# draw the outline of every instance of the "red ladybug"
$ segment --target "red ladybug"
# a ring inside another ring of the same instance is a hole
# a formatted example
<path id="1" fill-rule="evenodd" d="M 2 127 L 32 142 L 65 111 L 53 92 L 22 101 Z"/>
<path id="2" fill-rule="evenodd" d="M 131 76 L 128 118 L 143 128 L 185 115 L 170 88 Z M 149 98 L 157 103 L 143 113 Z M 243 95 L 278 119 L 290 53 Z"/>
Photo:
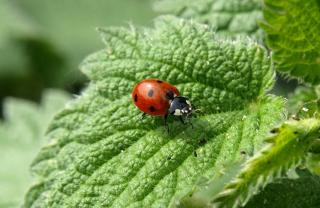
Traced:
<path id="1" fill-rule="evenodd" d="M 186 117 L 190 115 L 194 112 L 190 101 L 185 97 L 179 96 L 180 94 L 176 87 L 167 82 L 157 79 L 146 79 L 139 82 L 134 88 L 132 92 L 132 96 L 134 103 L 144 114 L 148 114 L 154 116 L 163 116 L 166 127 L 168 123 L 166 123 L 168 115 L 171 114 L 179 117 L 182 123 L 184 123 L 183 117 Z"/>

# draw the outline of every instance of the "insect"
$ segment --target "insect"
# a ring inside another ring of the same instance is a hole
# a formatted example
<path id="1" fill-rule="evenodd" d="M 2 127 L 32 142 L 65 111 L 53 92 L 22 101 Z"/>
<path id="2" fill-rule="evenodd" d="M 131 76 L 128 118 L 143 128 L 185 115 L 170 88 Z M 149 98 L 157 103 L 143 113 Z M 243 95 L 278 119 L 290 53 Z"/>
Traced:
<path id="1" fill-rule="evenodd" d="M 145 114 L 142 115 L 148 114 L 154 116 L 163 116 L 165 125 L 168 131 L 167 119 L 168 115 L 172 115 L 179 116 L 181 122 L 184 123 L 184 118 L 189 116 L 195 111 L 188 98 L 181 96 L 177 88 L 169 83 L 158 79 L 145 79 L 136 84 L 132 92 L 132 97 L 135 105 Z"/>

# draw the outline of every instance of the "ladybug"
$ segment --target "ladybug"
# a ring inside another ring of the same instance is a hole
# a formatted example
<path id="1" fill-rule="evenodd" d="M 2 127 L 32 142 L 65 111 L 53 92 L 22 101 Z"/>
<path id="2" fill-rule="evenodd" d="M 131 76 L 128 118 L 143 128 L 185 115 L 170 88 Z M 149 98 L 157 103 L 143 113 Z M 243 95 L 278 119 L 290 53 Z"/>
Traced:
<path id="1" fill-rule="evenodd" d="M 181 96 L 177 88 L 169 83 L 158 79 L 145 79 L 136 84 L 132 92 L 132 98 L 136 106 L 143 112 L 143 116 L 147 114 L 154 116 L 164 116 L 164 123 L 168 131 L 167 120 L 168 115 L 172 115 L 179 116 L 181 122 L 184 123 L 183 117 L 187 117 L 191 115 L 194 111 L 194 110 L 188 98 Z"/>

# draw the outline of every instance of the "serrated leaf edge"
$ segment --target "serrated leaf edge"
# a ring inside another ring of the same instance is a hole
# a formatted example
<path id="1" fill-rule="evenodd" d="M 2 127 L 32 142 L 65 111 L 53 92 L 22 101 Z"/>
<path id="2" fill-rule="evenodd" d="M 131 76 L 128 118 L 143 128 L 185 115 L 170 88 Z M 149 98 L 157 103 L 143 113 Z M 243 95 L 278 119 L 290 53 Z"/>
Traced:
<path id="1" fill-rule="evenodd" d="M 230 207 L 234 208 L 240 205 L 241 206 L 245 205 L 247 201 L 261 189 L 276 178 L 283 176 L 290 169 L 298 166 L 306 158 L 307 152 L 313 140 L 318 138 L 320 134 L 319 130 L 320 128 L 320 120 L 312 118 L 299 121 L 294 120 L 290 120 L 284 123 L 278 128 L 273 129 L 272 132 L 277 134 L 266 139 L 267 145 L 253 157 L 247 161 L 241 171 L 235 179 L 225 186 L 224 190 L 218 194 L 210 204 L 213 207 L 221 208 Z M 247 179 L 245 178 L 246 174 L 250 174 L 254 168 L 254 166 L 263 167 L 269 162 L 268 157 L 274 158 L 275 162 L 278 158 L 275 155 L 278 148 L 278 154 L 287 150 L 285 145 L 282 148 L 280 145 L 287 144 L 292 141 L 294 145 L 299 145 L 302 140 L 302 145 L 298 146 L 305 148 L 301 150 L 288 155 L 287 159 L 272 168 L 267 169 L 253 174 L 253 176 Z M 287 130 L 290 135 L 285 141 L 281 141 L 282 132 L 286 133 Z M 304 139 L 298 139 L 301 134 Z M 279 144 L 278 142 L 285 142 Z"/>

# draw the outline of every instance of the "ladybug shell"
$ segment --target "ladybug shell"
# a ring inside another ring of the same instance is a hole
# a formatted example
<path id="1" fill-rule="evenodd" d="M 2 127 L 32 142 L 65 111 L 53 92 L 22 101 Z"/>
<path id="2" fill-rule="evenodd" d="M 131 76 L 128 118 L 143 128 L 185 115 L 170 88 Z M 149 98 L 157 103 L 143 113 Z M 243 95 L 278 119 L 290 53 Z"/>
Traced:
<path id="1" fill-rule="evenodd" d="M 167 97 L 167 93 L 171 91 L 175 97 L 180 94 L 177 88 L 167 82 L 157 79 L 145 79 L 147 80 L 140 81 L 134 88 L 132 92 L 132 97 L 135 105 L 142 111 L 147 114 L 155 116 L 159 116 L 166 115 L 168 111 L 170 105 L 169 100 Z"/>

